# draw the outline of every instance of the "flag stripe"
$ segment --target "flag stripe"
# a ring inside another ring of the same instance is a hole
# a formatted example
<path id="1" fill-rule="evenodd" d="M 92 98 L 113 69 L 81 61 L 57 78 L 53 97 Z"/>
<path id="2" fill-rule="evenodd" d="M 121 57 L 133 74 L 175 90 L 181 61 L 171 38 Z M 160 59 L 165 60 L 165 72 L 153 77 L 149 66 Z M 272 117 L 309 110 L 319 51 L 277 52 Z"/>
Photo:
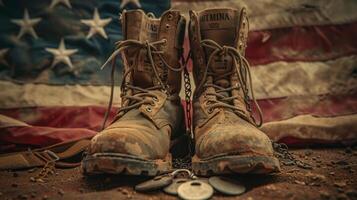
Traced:
<path id="1" fill-rule="evenodd" d="M 259 100 L 258 102 L 263 111 L 265 123 L 266 122 L 281 120 L 304 114 L 311 114 L 322 117 L 352 114 L 357 112 L 357 94 L 352 94 L 350 95 L 328 96 L 300 96 L 284 98 Z M 101 127 L 105 112 L 107 108 L 103 106 L 59 106 L 55 107 L 40 107 L 20 109 L 19 108 L 9 109 L 0 109 L 0 114 L 2 114 L 22 121 L 34 126 L 47 126 L 57 128 L 86 128 L 98 131 Z M 109 119 L 111 119 L 115 116 L 116 108 L 113 108 L 109 115 Z"/>
<path id="2" fill-rule="evenodd" d="M 96 133 L 95 131 L 84 128 L 57 128 L 49 127 L 25 126 L 23 127 L 12 127 L 4 129 L 1 129 L 2 133 L 0 136 L 0 153 L 5 151 L 8 149 L 15 148 L 11 145 L 21 144 L 29 146 L 30 145 L 41 147 L 47 146 L 59 143 L 74 140 L 78 140 L 93 137 Z"/>
<path id="3" fill-rule="evenodd" d="M 350 56 L 324 62 L 277 62 L 265 65 L 258 65 L 251 69 L 255 94 L 258 99 L 266 99 L 302 95 L 340 94 L 349 93 L 356 90 L 357 86 L 356 80 L 353 75 L 355 73 L 357 64 L 357 55 Z M 105 106 L 109 100 L 110 90 L 110 86 L 92 86 L 70 85 L 59 86 L 40 84 L 17 84 L 6 81 L 0 81 L 0 88 L 7 88 L 4 90 L 0 91 L 0 108 L 32 107 L 35 106 L 79 106 L 94 105 Z M 114 105 L 119 105 L 119 88 L 116 86 Z M 181 90 L 181 97 L 185 91 Z"/>
<path id="4" fill-rule="evenodd" d="M 58 85 L 36 84 L 17 84 L 12 82 L 6 81 L 0 81 L 0 88 L 6 88 L 6 90 L 0 90 L 0 108 L 32 107 L 41 106 L 74 106 L 100 105 L 102 106 L 107 104 L 109 100 L 110 92 L 110 86 L 95 86 L 73 85 Z M 119 105 L 119 96 L 120 92 L 118 87 L 117 87 L 114 94 L 114 100 L 113 105 Z"/>
<path id="5" fill-rule="evenodd" d="M 351 115 L 331 117 L 318 117 L 310 115 L 303 115 L 292 118 L 285 120 L 272 122 L 264 124 L 262 128 L 263 132 L 267 134 L 272 141 L 277 141 L 285 143 L 291 145 L 302 145 L 314 144 L 318 143 L 321 144 L 342 143 L 345 145 L 351 145 L 357 142 L 356 134 L 357 130 L 357 114 L 351 114 Z"/>
<path id="6" fill-rule="evenodd" d="M 172 8 L 183 11 L 188 19 L 188 11 L 191 10 L 199 11 L 204 9 L 218 7 L 238 8 L 246 7 L 250 16 L 250 30 L 263 30 L 286 27 L 314 25 L 341 24 L 357 21 L 357 2 L 353 0 L 316 0 L 312 1 L 308 0 L 298 0 L 274 1 L 274 2 L 266 0 L 242 0 L 238 1 L 234 0 L 204 1 L 176 1 L 172 2 Z"/>
<path id="7" fill-rule="evenodd" d="M 311 26 L 287 28 L 283 28 L 260 31 L 253 31 L 249 32 L 248 45 L 247 43 L 246 57 L 252 66 L 266 64 L 279 61 L 285 61 L 289 62 L 300 61 L 324 61 L 357 53 L 357 40 L 354 39 L 357 34 L 357 23 L 349 23 L 351 24 L 318 26 Z M 189 40 L 186 35 L 184 46 L 185 50 L 189 49 Z"/>
<path id="8" fill-rule="evenodd" d="M 254 91 L 258 99 L 264 99 L 284 97 L 288 96 L 307 95 L 334 94 L 334 95 L 350 93 L 357 89 L 357 80 L 355 77 L 357 62 L 357 55 L 351 55 L 353 56 L 342 57 L 337 59 L 324 62 L 276 62 L 265 65 L 258 65 L 254 68 L 251 69 L 253 84 L 254 82 Z"/>
<path id="9" fill-rule="evenodd" d="M 357 41 L 355 38 L 357 34 L 357 23 L 349 23 L 351 24 L 338 25 L 316 26 L 295 27 L 291 28 L 284 28 L 262 31 L 253 31 L 249 33 L 248 45 L 246 53 L 246 56 L 251 65 L 259 65 L 279 61 L 321 61 L 333 59 L 355 53 L 357 52 Z"/>
<path id="10" fill-rule="evenodd" d="M 352 144 L 356 141 L 356 136 L 357 126 L 354 125 L 357 123 L 357 114 L 352 114 L 350 115 L 331 117 L 317 117 L 309 115 L 303 115 L 285 120 L 272 122 L 264 124 L 261 129 L 274 141 L 283 142 L 289 145 L 297 145 L 315 143 L 339 143 L 337 142 Z M 2 130 L 2 134 L 0 134 L 0 152 L 9 152 L 23 148 L 24 151 L 30 146 L 43 147 L 62 142 L 75 140 L 93 137 L 97 132 L 88 129 L 78 128 L 59 128 L 35 126 L 24 126 L 22 127 L 10 127 Z"/>
<path id="11" fill-rule="evenodd" d="M 324 95 L 294 96 L 282 98 L 271 99 L 267 99 L 257 100 L 263 112 L 264 118 L 264 122 L 268 122 L 286 119 L 300 115 L 311 114 L 322 117 L 334 116 L 352 114 L 357 113 L 357 93 L 352 94 L 342 95 Z M 257 119 L 257 112 L 255 116 Z"/>

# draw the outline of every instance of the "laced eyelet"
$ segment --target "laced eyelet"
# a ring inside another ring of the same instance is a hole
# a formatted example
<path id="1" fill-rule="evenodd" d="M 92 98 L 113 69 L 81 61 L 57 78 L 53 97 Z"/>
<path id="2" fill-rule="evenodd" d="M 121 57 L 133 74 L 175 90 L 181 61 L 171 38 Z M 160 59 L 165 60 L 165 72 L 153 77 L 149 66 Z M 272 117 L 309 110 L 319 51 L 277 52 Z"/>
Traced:
<path id="1" fill-rule="evenodd" d="M 155 18 L 155 17 L 154 13 L 150 12 L 146 14 L 148 15 L 147 16 L 150 18 Z"/>
<path id="2" fill-rule="evenodd" d="M 172 13 L 168 14 L 168 20 L 172 20 L 173 19 L 173 15 L 171 14 Z"/>
<path id="3" fill-rule="evenodd" d="M 213 109 L 211 108 L 210 109 L 209 107 L 208 112 L 210 115 L 213 111 Z"/>
<path id="4" fill-rule="evenodd" d="M 167 94 L 167 89 L 162 88 L 161 91 L 162 92 L 166 94 Z"/>
<path id="5" fill-rule="evenodd" d="M 159 102 L 159 99 L 156 97 L 151 98 L 154 100 L 152 101 Z"/>
<path id="6" fill-rule="evenodd" d="M 152 108 L 149 106 L 147 106 L 146 109 L 147 112 L 152 112 Z"/>

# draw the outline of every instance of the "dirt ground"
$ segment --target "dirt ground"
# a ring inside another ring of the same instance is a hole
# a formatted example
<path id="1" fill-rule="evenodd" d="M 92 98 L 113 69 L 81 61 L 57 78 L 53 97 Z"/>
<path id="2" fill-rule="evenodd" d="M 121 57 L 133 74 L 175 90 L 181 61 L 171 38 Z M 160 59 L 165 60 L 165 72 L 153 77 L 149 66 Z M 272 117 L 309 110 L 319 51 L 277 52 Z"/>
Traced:
<path id="1" fill-rule="evenodd" d="M 313 169 L 303 169 L 296 166 L 282 166 L 282 173 L 266 176 L 259 176 L 255 175 L 245 176 L 231 176 L 242 182 L 247 188 L 247 192 L 239 196 L 231 197 L 216 193 L 212 199 L 246 199 L 250 200 L 265 199 L 332 199 L 340 200 L 349 199 L 357 199 L 357 148 L 330 148 L 326 149 L 303 149 L 291 151 L 295 157 L 312 165 Z M 55 174 L 51 175 L 42 183 L 31 181 L 31 177 L 36 176 L 40 170 L 4 171 L 0 172 L 0 199 L 153 199 L 175 199 L 176 197 L 167 195 L 160 191 L 147 194 L 138 193 L 132 190 L 134 185 L 148 179 L 144 177 L 116 176 L 103 175 L 92 177 L 84 177 L 81 173 L 79 168 L 73 169 L 57 169 Z"/>

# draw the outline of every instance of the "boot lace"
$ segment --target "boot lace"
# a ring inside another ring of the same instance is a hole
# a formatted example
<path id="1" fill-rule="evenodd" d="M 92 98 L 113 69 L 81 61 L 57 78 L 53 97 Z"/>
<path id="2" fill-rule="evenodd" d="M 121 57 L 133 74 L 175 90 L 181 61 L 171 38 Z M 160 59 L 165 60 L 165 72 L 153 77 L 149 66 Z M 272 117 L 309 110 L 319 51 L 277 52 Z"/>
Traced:
<path id="1" fill-rule="evenodd" d="M 120 41 L 116 43 L 116 49 L 102 66 L 101 69 L 103 69 L 110 61 L 112 62 L 111 77 L 111 92 L 107 110 L 105 114 L 104 121 L 102 125 L 102 130 L 104 129 L 107 121 L 109 113 L 111 109 L 113 101 L 115 80 L 114 79 L 115 69 L 116 65 L 115 65 L 117 57 L 120 53 L 124 57 L 123 52 L 128 49 L 136 49 L 138 53 L 142 49 L 146 49 L 148 59 L 153 70 L 155 78 L 158 80 L 159 84 L 151 87 L 143 88 L 133 85 L 127 81 L 126 81 L 129 74 L 133 71 L 135 65 L 133 62 L 130 66 L 127 62 L 128 67 L 125 71 L 122 78 L 121 85 L 121 92 L 122 106 L 118 109 L 117 114 L 131 110 L 131 109 L 140 107 L 142 105 L 149 104 L 153 105 L 157 100 L 157 96 L 151 91 L 156 90 L 160 90 L 165 93 L 168 94 L 167 90 L 168 86 L 164 84 L 160 76 L 156 65 L 154 61 L 154 54 L 160 59 L 164 66 L 171 70 L 176 72 L 181 71 L 183 67 L 178 68 L 174 68 L 168 64 L 165 60 L 163 56 L 163 51 L 159 50 L 158 46 L 167 43 L 166 39 L 162 39 L 154 42 L 144 41 L 144 42 L 136 40 L 128 39 L 129 40 Z M 127 94 L 130 89 L 131 93 Z"/>
<path id="2" fill-rule="evenodd" d="M 203 88 L 207 88 L 210 87 L 215 89 L 215 92 L 207 92 L 206 95 L 212 95 L 216 97 L 215 99 L 209 99 L 207 103 L 207 109 L 210 111 L 218 107 L 222 107 L 231 109 L 235 111 L 239 116 L 245 117 L 244 111 L 231 104 L 232 100 L 239 98 L 239 95 L 233 95 L 231 91 L 237 89 L 242 89 L 244 96 L 244 101 L 247 109 L 250 113 L 250 116 L 256 126 L 259 127 L 263 124 L 263 117 L 262 112 L 254 96 L 253 87 L 249 63 L 241 54 L 236 48 L 229 46 L 222 46 L 213 40 L 206 39 L 201 41 L 201 46 L 212 49 L 213 51 L 210 55 L 201 81 L 196 90 L 199 91 Z M 216 75 L 208 69 L 214 57 L 220 55 L 231 55 L 235 69 L 221 75 Z M 237 76 L 240 84 L 234 85 L 226 88 L 215 84 L 215 80 L 227 78 L 229 79 L 235 72 Z M 259 117 L 259 123 L 257 123 L 255 119 L 252 115 L 252 111 L 250 103 L 250 99 L 253 101 L 258 111 Z M 211 76 L 213 79 L 212 83 L 206 82 L 207 76 Z M 231 93 L 231 96 L 222 95 L 222 92 L 226 92 Z M 250 94 L 248 93 L 250 88 Z"/>

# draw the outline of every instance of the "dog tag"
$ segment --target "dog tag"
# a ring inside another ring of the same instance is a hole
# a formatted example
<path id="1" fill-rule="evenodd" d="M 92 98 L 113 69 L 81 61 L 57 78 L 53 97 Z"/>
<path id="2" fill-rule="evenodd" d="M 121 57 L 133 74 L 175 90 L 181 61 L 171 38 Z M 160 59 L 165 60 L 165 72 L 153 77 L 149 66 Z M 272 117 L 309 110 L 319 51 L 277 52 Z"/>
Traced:
<path id="1" fill-rule="evenodd" d="M 173 182 L 173 178 L 171 175 L 167 174 L 166 175 L 156 176 L 156 177 L 152 179 L 139 184 L 135 186 L 135 190 L 141 192 L 151 191 L 160 189 L 169 185 Z"/>
<path id="2" fill-rule="evenodd" d="M 221 177 L 215 176 L 209 178 L 209 183 L 213 188 L 222 193 L 228 195 L 239 195 L 244 193 L 246 189 L 244 185 L 243 185 L 237 181 L 236 180 L 225 177 Z"/>
<path id="3" fill-rule="evenodd" d="M 182 184 L 191 180 L 192 179 L 182 178 L 176 178 L 178 179 L 174 179 L 172 183 L 164 188 L 163 191 L 167 193 L 167 194 L 176 195 L 178 194 L 178 187 Z"/>
<path id="4" fill-rule="evenodd" d="M 208 184 L 198 180 L 192 180 L 194 181 L 189 181 L 180 185 L 178 188 L 178 196 L 183 199 L 188 200 L 203 200 L 208 199 L 211 197 L 212 197 L 214 191 L 212 187 Z"/>

